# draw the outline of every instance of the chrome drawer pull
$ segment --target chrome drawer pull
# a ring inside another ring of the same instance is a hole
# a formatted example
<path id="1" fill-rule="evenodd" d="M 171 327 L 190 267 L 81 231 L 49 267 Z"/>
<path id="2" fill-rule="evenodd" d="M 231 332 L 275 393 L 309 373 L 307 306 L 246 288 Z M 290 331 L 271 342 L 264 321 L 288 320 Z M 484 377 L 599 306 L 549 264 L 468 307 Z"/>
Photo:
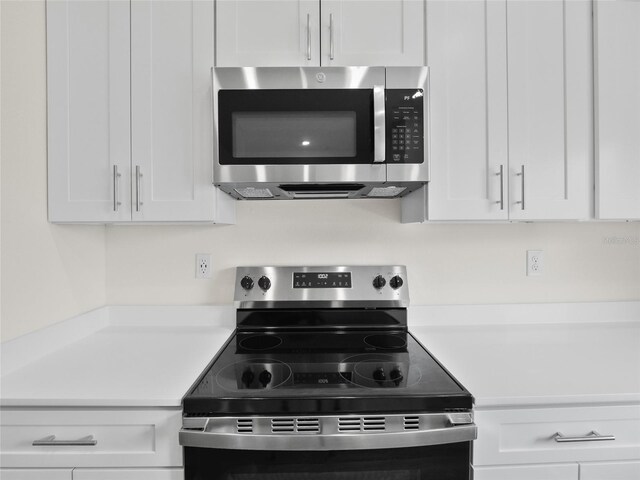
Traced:
<path id="1" fill-rule="evenodd" d="M 595 431 L 591 431 L 590 433 L 585 436 L 577 436 L 575 437 L 565 436 L 560 432 L 556 432 L 552 437 L 555 441 L 560 443 L 567 442 L 578 442 L 601 441 L 611 441 L 615 440 L 615 435 L 602 435 Z"/>
<path id="2" fill-rule="evenodd" d="M 33 441 L 32 445 L 35 446 L 93 446 L 97 445 L 97 440 L 94 439 L 93 435 L 89 435 L 76 440 L 56 440 L 56 435 L 50 435 L 41 439 Z"/>

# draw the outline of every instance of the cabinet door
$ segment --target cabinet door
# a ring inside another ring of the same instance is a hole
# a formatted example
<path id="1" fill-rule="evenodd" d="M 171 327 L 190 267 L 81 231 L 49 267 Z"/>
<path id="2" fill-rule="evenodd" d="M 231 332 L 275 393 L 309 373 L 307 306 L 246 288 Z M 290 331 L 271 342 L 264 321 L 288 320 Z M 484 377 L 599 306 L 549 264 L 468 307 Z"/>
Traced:
<path id="1" fill-rule="evenodd" d="M 620 462 L 584 464 L 580 464 L 580 480 L 638 480 L 640 477 L 640 461 L 635 462 Z"/>
<path id="2" fill-rule="evenodd" d="M 510 191 L 511 218 L 530 220 L 585 219 L 591 217 L 592 181 L 592 35 L 591 2 L 587 0 L 561 1 L 507 0 L 508 84 Z"/>
<path id="3" fill-rule="evenodd" d="M 98 222 L 130 220 L 129 174 L 130 170 L 130 126 L 129 117 L 130 99 L 129 76 L 129 3 L 118 1 L 47 1 L 47 90 L 48 112 L 48 198 L 49 220 L 53 222 Z"/>
<path id="4" fill-rule="evenodd" d="M 462 1 L 428 0 L 427 5 L 427 62 L 430 68 L 431 130 L 430 134 L 431 180 L 428 189 L 428 220 L 506 220 L 508 216 L 507 179 L 507 94 L 505 1 Z"/>
<path id="5" fill-rule="evenodd" d="M 474 474 L 473 479 L 476 480 L 565 480 L 578 480 L 579 476 L 578 464 L 574 463 L 565 465 L 525 465 L 517 466 L 473 467 Z"/>
<path id="6" fill-rule="evenodd" d="M 338 66 L 424 66 L 425 31 L 424 26 L 425 11 L 424 0 L 322 0 L 321 5 L 321 65 Z"/>
<path id="7" fill-rule="evenodd" d="M 72 480 L 72 469 L 0 469 L 0 477 L 3 480 Z"/>
<path id="8" fill-rule="evenodd" d="M 316 0 L 218 0 L 216 8 L 216 66 L 226 67 L 251 66 L 320 66 L 320 43 L 319 20 L 320 2 Z"/>
<path id="9" fill-rule="evenodd" d="M 595 45 L 596 71 L 595 75 L 596 117 L 596 216 L 601 219 L 640 219 L 640 8 L 640 1 L 595 1 L 596 24 L 595 29 Z"/>
<path id="10" fill-rule="evenodd" d="M 73 474 L 73 480 L 184 480 L 184 469 L 175 469 L 165 468 L 163 469 L 74 469 Z"/>
<path id="11" fill-rule="evenodd" d="M 134 221 L 213 221 L 216 193 L 213 183 L 212 160 L 211 68 L 214 62 L 214 5 L 212 1 L 160 1 L 138 0 L 131 3 L 131 47 L 132 69 L 131 73 L 132 165 L 132 217 Z"/>

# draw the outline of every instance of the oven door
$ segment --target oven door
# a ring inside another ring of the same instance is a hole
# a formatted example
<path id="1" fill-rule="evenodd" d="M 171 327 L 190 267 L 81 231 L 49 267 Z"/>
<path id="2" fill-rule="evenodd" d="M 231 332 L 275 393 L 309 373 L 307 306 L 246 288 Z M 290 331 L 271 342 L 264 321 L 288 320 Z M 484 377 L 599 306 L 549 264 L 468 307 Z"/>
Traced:
<path id="1" fill-rule="evenodd" d="M 179 439 L 184 448 L 186 480 L 437 480 L 468 480 L 470 473 L 471 445 L 478 433 L 471 412 L 449 413 L 396 414 L 373 416 L 347 415 L 343 416 L 267 417 L 185 417 Z"/>
<path id="2" fill-rule="evenodd" d="M 272 68 L 214 68 L 212 81 L 214 126 L 214 184 L 260 184 L 359 183 L 385 182 L 386 178 L 385 158 L 384 67 Z"/>
<path id="3" fill-rule="evenodd" d="M 305 451 L 269 451 L 212 449 L 204 448 L 185 448 L 185 480 L 449 480 L 470 480 L 471 441 L 450 444 L 405 448 L 361 450 Z"/>

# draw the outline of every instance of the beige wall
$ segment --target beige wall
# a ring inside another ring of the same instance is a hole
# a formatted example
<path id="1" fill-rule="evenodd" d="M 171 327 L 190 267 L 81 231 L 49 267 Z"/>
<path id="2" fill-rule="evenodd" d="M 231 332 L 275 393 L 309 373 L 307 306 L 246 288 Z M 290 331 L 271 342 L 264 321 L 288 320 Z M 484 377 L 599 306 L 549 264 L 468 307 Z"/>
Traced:
<path id="1" fill-rule="evenodd" d="M 233 298 L 234 267 L 238 265 L 267 264 L 407 264 L 411 285 L 412 304 L 465 303 L 640 300 L 640 223 L 449 224 L 401 225 L 398 201 L 355 201 L 238 202 L 238 225 L 199 227 L 154 226 L 123 226 L 107 228 L 107 292 L 109 304 L 189 304 L 230 303 Z M 528 249 L 544 250 L 546 271 L 542 277 L 526 277 L 526 253 Z M 196 253 L 212 253 L 213 277 L 210 281 L 194 279 Z"/>
<path id="2" fill-rule="evenodd" d="M 399 263 L 408 265 L 413 304 L 621 300 L 640 299 L 640 223 L 489 224 L 485 225 L 459 224 L 401 225 L 398 201 L 270 202 L 238 202 L 238 226 L 54 226 L 46 222 L 46 136 L 44 3 L 40 1 L 2 2 L 2 189 L 1 282 L 2 339 L 8 339 L 104 304 L 199 304 L 232 302 L 233 267 L 244 264 L 356 264 Z M 545 272 L 543 277 L 525 277 L 526 249 L 542 249 L 545 253 Z M 195 280 L 195 253 L 213 254 L 213 279 Z"/>
<path id="3" fill-rule="evenodd" d="M 47 223 L 46 118 L 46 93 L 45 10 L 43 1 L 1 1 L 1 96 L 2 102 L 1 125 L 1 281 L 0 334 L 3 341 L 105 304 L 105 228 L 100 226 L 58 226 Z"/>

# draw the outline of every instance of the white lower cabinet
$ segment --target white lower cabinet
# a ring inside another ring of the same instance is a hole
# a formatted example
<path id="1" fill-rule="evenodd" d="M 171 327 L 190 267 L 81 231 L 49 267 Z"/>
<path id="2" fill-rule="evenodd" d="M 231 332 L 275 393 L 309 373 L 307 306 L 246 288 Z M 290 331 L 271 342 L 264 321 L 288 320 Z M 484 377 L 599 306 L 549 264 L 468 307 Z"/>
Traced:
<path id="1" fill-rule="evenodd" d="M 580 406 L 494 409 L 476 411 L 475 418 L 479 433 L 474 445 L 473 461 L 475 480 L 579 480 L 640 480 L 640 405 L 600 405 L 596 406 Z"/>
<path id="2" fill-rule="evenodd" d="M 580 480 L 636 480 L 640 479 L 640 461 L 635 462 L 614 462 L 602 463 L 580 464 Z"/>
<path id="3" fill-rule="evenodd" d="M 510 466 L 480 467 L 474 467 L 474 480 L 579 480 L 579 468 L 578 464 L 570 464 L 568 465 L 528 465 Z"/>
<path id="4" fill-rule="evenodd" d="M 81 469 L 73 469 L 73 480 L 184 480 L 184 470 L 180 468 L 162 469 Z"/>
<path id="5" fill-rule="evenodd" d="M 0 440 L 1 438 L 0 464 L 6 468 L 109 468 L 117 467 L 130 468 L 182 467 L 182 450 L 176 438 L 181 427 L 181 409 L 120 409 L 60 408 L 56 409 L 2 409 Z"/>
<path id="6" fill-rule="evenodd" d="M 72 469 L 6 469 L 2 468 L 0 471 L 0 479 L 5 480 L 72 480 Z"/>

